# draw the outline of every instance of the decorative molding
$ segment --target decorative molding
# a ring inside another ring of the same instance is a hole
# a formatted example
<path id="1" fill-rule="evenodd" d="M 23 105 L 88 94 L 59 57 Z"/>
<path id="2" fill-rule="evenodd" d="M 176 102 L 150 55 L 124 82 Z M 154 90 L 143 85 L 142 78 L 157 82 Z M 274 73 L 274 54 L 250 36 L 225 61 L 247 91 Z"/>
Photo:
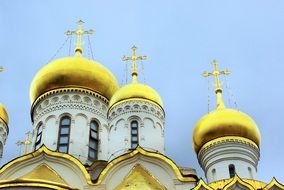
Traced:
<path id="1" fill-rule="evenodd" d="M 111 108 L 108 112 L 108 118 L 110 121 L 122 116 L 123 115 L 128 113 L 132 113 L 143 112 L 151 115 L 155 117 L 160 120 L 161 124 L 163 124 L 165 116 L 164 115 L 164 111 L 158 106 L 149 102 L 140 100 L 131 100 L 133 101 L 129 101 L 121 103 L 112 107 Z"/>
<path id="2" fill-rule="evenodd" d="M 257 166 L 260 154 L 259 153 L 259 148 L 252 142 L 251 144 L 250 140 L 247 140 L 246 138 L 234 136 L 230 136 L 226 137 L 223 137 L 212 140 L 205 144 L 201 149 L 198 155 L 198 160 L 200 165 L 206 174 L 208 172 L 209 168 L 220 162 L 230 160 L 235 160 L 242 161 L 249 164 L 255 168 L 255 170 L 257 170 Z"/>
<path id="3" fill-rule="evenodd" d="M 46 96 L 46 99 L 41 99 L 43 100 L 36 103 L 38 104 L 33 107 L 33 109 L 34 113 L 32 114 L 33 118 L 33 121 L 35 121 L 35 123 L 44 115 L 55 111 L 62 110 L 66 111 L 66 109 L 72 109 L 86 111 L 97 115 L 105 119 L 106 119 L 107 109 L 106 103 L 96 97 L 80 92 L 76 92 L 78 93 L 72 92 L 74 93 L 60 93 L 52 94 L 48 96 Z"/>

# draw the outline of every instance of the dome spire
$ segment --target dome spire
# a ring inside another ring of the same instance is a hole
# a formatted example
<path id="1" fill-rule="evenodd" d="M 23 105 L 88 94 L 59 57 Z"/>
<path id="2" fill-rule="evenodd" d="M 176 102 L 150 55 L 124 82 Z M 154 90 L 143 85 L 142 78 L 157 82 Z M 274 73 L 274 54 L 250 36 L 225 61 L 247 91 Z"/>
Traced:
<path id="1" fill-rule="evenodd" d="M 83 52 L 83 47 L 82 49 L 83 43 L 82 36 L 85 34 L 92 34 L 95 32 L 91 29 L 90 29 L 86 31 L 83 28 L 83 24 L 85 23 L 81 20 L 80 19 L 77 23 L 77 30 L 75 31 L 71 31 L 69 30 L 64 33 L 68 36 L 72 35 L 76 35 L 77 37 L 77 39 L 75 45 L 76 45 L 75 52 L 75 56 L 80 57 L 81 57 Z"/>
<path id="2" fill-rule="evenodd" d="M 217 96 L 217 109 L 221 109 L 225 108 L 225 106 L 222 97 L 222 82 L 220 82 L 220 80 L 219 76 L 222 75 L 229 75 L 231 72 L 228 70 L 219 71 L 218 68 L 218 62 L 215 60 L 214 60 L 210 63 L 212 63 L 213 67 L 214 70 L 211 72 L 207 72 L 207 71 L 202 74 L 204 77 L 213 76 L 214 76 L 215 80 L 215 92 Z"/>
<path id="3" fill-rule="evenodd" d="M 132 62 L 132 74 L 131 72 L 132 78 L 132 83 L 137 83 L 137 79 L 138 73 L 136 61 L 139 60 L 146 60 L 147 58 L 147 56 L 146 55 L 142 56 L 137 56 L 136 53 L 137 48 L 135 45 L 131 48 L 132 50 L 132 55 L 130 56 L 125 56 L 125 54 L 122 58 L 122 61 L 127 61 L 131 60 Z"/>

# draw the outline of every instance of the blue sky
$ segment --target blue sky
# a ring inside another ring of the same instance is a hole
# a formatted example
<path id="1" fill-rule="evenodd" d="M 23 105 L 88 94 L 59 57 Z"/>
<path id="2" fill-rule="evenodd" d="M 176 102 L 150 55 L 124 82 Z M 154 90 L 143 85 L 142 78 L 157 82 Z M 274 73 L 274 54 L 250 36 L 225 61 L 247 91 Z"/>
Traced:
<path id="1" fill-rule="evenodd" d="M 66 39 L 63 33 L 67 30 L 74 30 L 79 19 L 85 20 L 85 29 L 93 28 L 96 33 L 90 37 L 95 59 L 103 64 L 112 71 L 120 83 L 125 80 L 125 63 L 121 62 L 121 56 L 130 54 L 130 47 L 134 44 L 138 46 L 138 54 L 148 55 L 148 60 L 143 63 L 144 68 L 141 72 L 140 81 L 144 81 L 158 91 L 163 99 L 166 116 L 166 152 L 178 165 L 196 168 L 199 176 L 203 178 L 203 173 L 200 168 L 191 144 L 192 129 L 198 120 L 207 112 L 208 86 L 208 80 L 202 77 L 201 73 L 206 70 L 212 70 L 211 59 L 217 59 L 220 63 L 220 69 L 228 69 L 232 71 L 231 75 L 227 77 L 228 85 L 224 85 L 224 99 L 229 108 L 229 96 L 233 109 L 235 100 L 239 109 L 248 114 L 256 121 L 262 134 L 261 155 L 258 170 L 258 178 L 268 183 L 274 175 L 280 182 L 284 183 L 284 157 L 283 140 L 284 128 L 283 111 L 284 105 L 283 101 L 284 93 L 283 85 L 284 55 L 284 2 L 279 0 L 262 1 L 258 0 L 215 0 L 202 0 L 198 1 L 184 0 L 168 1 L 170 0 L 144 1 L 133 0 L 113 1 L 84 0 L 80 1 L 63 0 L 33 1 L 10 0 L 0 2 L 0 53 L 1 59 L 0 63 L 6 70 L 0 74 L 0 101 L 7 107 L 10 118 L 10 131 L 4 154 L 2 164 L 19 155 L 19 149 L 14 143 L 24 138 L 24 133 L 32 129 L 30 114 L 29 88 L 32 80 L 37 71 L 47 63 Z M 67 43 L 55 57 L 68 56 L 69 47 Z M 210 109 L 215 107 L 215 98 L 212 85 L 210 87 Z M 85 51 L 88 58 L 87 45 Z"/>

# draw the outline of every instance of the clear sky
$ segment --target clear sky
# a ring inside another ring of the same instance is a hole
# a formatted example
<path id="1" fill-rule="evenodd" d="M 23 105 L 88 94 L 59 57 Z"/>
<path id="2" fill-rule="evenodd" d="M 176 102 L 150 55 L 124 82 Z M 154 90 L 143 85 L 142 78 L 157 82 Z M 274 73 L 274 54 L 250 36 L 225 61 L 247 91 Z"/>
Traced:
<path id="1" fill-rule="evenodd" d="M 121 56 L 130 54 L 130 47 L 134 44 L 138 46 L 138 54 L 148 55 L 148 60 L 143 63 L 144 67 L 139 81 L 144 81 L 158 91 L 164 102 L 164 107 L 166 114 L 166 151 L 168 156 L 181 166 L 187 166 L 197 169 L 198 175 L 204 178 L 192 147 L 191 140 L 192 130 L 197 121 L 207 112 L 208 94 L 208 80 L 202 77 L 201 73 L 206 70 L 212 71 L 211 59 L 217 59 L 220 63 L 220 69 L 230 69 L 232 73 L 224 84 L 224 98 L 228 107 L 235 108 L 234 101 L 240 110 L 248 114 L 256 121 L 262 135 L 261 154 L 258 170 L 258 178 L 268 183 L 274 175 L 280 182 L 284 183 L 284 144 L 283 140 L 284 130 L 284 90 L 283 86 L 284 56 L 284 1 L 278 0 L 263 1 L 259 0 L 200 0 L 196 1 L 188 0 L 145 0 L 141 1 L 135 0 L 110 1 L 88 0 L 77 1 L 65 0 L 32 1 L 11 0 L 0 2 L 0 65 L 6 69 L 0 75 L 0 100 L 7 108 L 10 118 L 10 132 L 5 148 L 2 164 L 19 155 L 19 148 L 14 144 L 19 140 L 23 140 L 25 132 L 31 130 L 29 91 L 31 81 L 38 70 L 48 62 L 66 39 L 64 31 L 76 29 L 76 22 L 80 19 L 84 20 L 86 29 L 92 28 L 96 33 L 90 38 L 95 59 L 103 64 L 113 72 L 119 82 L 125 81 L 125 63 L 121 62 Z M 57 55 L 56 58 L 70 55 L 68 42 Z M 210 85 L 210 108 L 214 109 L 215 101 L 212 85 Z M 86 45 L 85 50 L 87 58 L 89 50 Z"/>

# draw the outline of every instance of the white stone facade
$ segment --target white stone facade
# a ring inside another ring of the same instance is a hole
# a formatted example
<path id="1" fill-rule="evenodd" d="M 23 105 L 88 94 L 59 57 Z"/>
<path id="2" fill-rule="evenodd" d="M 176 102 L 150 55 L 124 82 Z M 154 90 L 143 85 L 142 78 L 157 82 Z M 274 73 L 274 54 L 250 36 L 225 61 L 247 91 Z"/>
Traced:
<path id="1" fill-rule="evenodd" d="M 3 123 L 0 119 L 0 161 L 1 161 L 3 153 L 4 145 L 5 145 L 8 133 L 7 127 L 5 123 Z"/>
<path id="2" fill-rule="evenodd" d="M 108 134 L 107 111 L 107 102 L 102 99 L 99 95 L 95 95 L 90 93 L 86 93 L 87 91 L 76 91 L 68 92 L 62 92 L 56 93 L 46 96 L 35 105 L 32 113 L 33 123 L 33 129 L 32 152 L 35 148 L 35 143 L 39 125 L 42 124 L 43 126 L 41 144 L 43 144 L 52 150 L 57 150 L 60 120 L 64 116 L 70 116 L 71 120 L 70 132 L 69 149 L 68 153 L 76 157 L 83 163 L 93 163 L 88 157 L 90 129 L 90 123 L 93 119 L 99 124 L 98 157 L 99 160 L 107 160 Z"/>
<path id="3" fill-rule="evenodd" d="M 165 153 L 164 138 L 164 120 L 165 116 L 164 112 L 161 107 L 149 101 L 146 101 L 137 99 L 135 100 L 129 100 L 115 105 L 109 110 L 108 115 L 110 129 L 109 130 L 109 149 L 108 156 L 109 160 L 127 152 L 131 149 L 131 128 L 130 124 L 134 120 L 138 122 L 138 136 L 139 146 L 140 146 L 147 150 L 154 151 L 164 154 Z"/>
<path id="4" fill-rule="evenodd" d="M 220 180 L 225 179 L 231 178 L 229 170 L 229 167 L 234 167 L 235 172 L 239 177 L 249 179 L 255 179 L 256 177 L 257 167 L 259 159 L 259 148 L 253 143 L 246 139 L 240 137 L 234 138 L 235 137 L 229 138 L 231 137 L 221 138 L 209 142 L 199 151 L 198 158 L 200 165 L 205 173 L 208 183 Z"/>

